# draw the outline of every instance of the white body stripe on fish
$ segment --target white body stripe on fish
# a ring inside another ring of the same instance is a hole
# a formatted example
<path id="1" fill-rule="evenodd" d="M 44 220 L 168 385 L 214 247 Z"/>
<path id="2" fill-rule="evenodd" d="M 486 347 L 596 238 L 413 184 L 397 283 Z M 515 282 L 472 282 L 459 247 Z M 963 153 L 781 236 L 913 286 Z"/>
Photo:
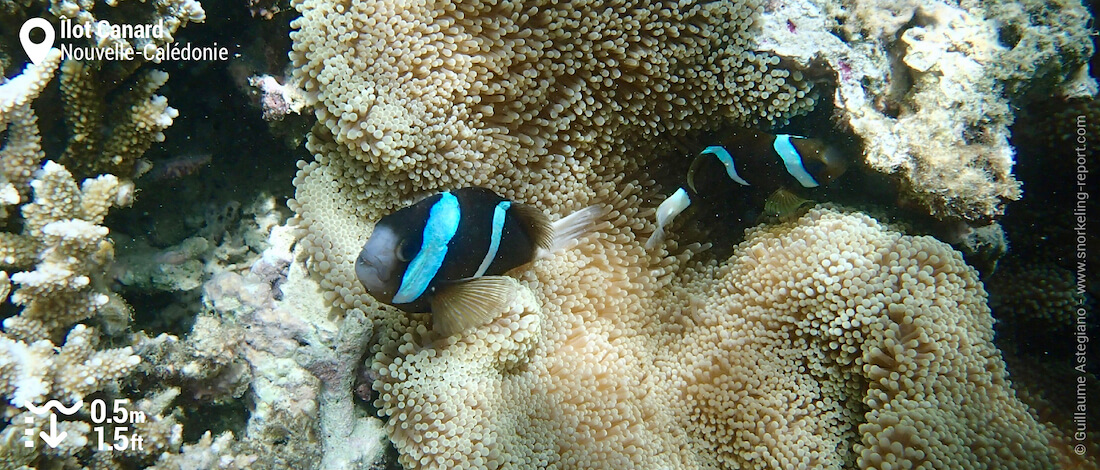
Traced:
<path id="1" fill-rule="evenodd" d="M 679 188 L 675 192 L 659 205 L 656 214 L 657 223 L 658 227 L 663 227 L 669 224 L 676 216 L 682 212 L 689 206 L 691 202 L 687 192 L 684 188 Z"/>
<path id="2" fill-rule="evenodd" d="M 496 257 L 502 237 L 502 233 L 507 211 L 511 205 L 511 201 L 503 201 L 498 203 L 494 210 L 490 243 L 489 248 L 477 271 L 473 276 L 475 278 L 483 276 Z"/>
<path id="3" fill-rule="evenodd" d="M 790 141 L 791 136 L 787 134 L 780 134 L 775 137 L 773 144 L 773 148 L 783 161 L 787 172 L 799 182 L 803 187 L 810 188 L 818 187 L 819 183 L 807 172 L 803 164 L 802 159 L 798 151 Z"/>
<path id="4" fill-rule="evenodd" d="M 679 188 L 674 194 L 665 199 L 658 207 L 656 213 L 656 226 L 653 233 L 647 241 L 645 245 L 645 250 L 651 250 L 664 240 L 664 228 L 670 224 L 673 219 L 687 208 L 691 203 L 690 199 L 687 192 L 684 188 Z"/>
<path id="5" fill-rule="evenodd" d="M 725 167 L 728 176 L 734 181 L 745 186 L 751 185 L 737 173 L 733 159 L 730 153 L 723 146 L 708 146 L 701 154 L 711 153 L 717 157 Z"/>
<path id="6" fill-rule="evenodd" d="M 424 229 L 421 249 L 409 264 L 403 276 L 400 288 L 393 298 L 393 303 L 408 303 L 416 300 L 422 295 L 435 277 L 445 258 L 448 250 L 448 244 L 457 231 L 461 217 L 461 212 L 457 198 L 449 192 L 443 192 L 440 199 L 432 206 Z"/>

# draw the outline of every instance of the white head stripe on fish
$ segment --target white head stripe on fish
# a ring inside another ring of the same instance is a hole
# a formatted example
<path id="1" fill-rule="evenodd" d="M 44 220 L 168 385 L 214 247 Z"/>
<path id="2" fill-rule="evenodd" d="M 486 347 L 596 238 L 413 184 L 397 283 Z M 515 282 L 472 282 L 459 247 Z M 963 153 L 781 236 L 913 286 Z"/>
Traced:
<path id="1" fill-rule="evenodd" d="M 401 285 L 393 299 L 393 303 L 407 303 L 418 299 L 425 291 L 436 275 L 442 265 L 448 250 L 448 244 L 457 231 L 461 217 L 458 199 L 449 192 L 443 192 L 440 199 L 431 207 L 429 217 L 423 230 L 423 238 L 421 249 L 409 264 L 403 276 Z"/>
<path id="2" fill-rule="evenodd" d="M 744 186 L 749 186 L 750 184 L 737 173 L 732 156 L 723 146 L 709 146 L 700 153 L 702 154 L 711 153 L 717 157 L 724 166 L 729 177 L 734 181 Z"/>
<path id="3" fill-rule="evenodd" d="M 496 257 L 500 244 L 507 211 L 511 205 L 511 201 L 502 201 L 496 205 L 492 222 L 491 238 L 489 247 L 482 262 L 473 277 L 482 277 Z"/>
<path id="4" fill-rule="evenodd" d="M 803 187 L 812 188 L 819 186 L 819 183 L 808 173 L 803 165 L 802 159 L 798 151 L 791 142 L 791 136 L 787 134 L 780 134 L 775 137 L 773 144 L 773 148 L 783 161 L 787 172 L 799 182 Z"/>

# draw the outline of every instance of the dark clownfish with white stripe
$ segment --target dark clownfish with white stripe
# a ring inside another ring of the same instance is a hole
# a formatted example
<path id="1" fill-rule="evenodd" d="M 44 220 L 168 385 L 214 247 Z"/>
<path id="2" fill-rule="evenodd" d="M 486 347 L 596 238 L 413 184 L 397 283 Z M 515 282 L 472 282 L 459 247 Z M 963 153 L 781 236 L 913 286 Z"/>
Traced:
<path id="1" fill-rule="evenodd" d="M 689 187 L 696 193 L 695 176 L 704 165 L 714 166 L 710 162 L 718 162 L 728 178 L 739 185 L 761 190 L 765 194 L 770 194 L 778 190 L 791 187 L 813 188 L 830 183 L 846 171 L 847 165 L 838 151 L 820 140 L 786 134 L 774 135 L 754 130 L 745 130 L 730 133 L 720 145 L 709 146 L 698 155 L 689 169 L 687 180 Z"/>
<path id="2" fill-rule="evenodd" d="M 542 257 L 548 256 L 590 231 L 604 212 L 602 206 L 590 206 L 553 223 L 538 209 L 510 201 L 485 188 L 470 187 L 436 194 L 381 218 L 357 259 L 355 267 L 357 278 L 375 299 L 408 312 L 432 312 L 434 329 L 445 337 L 488 322 L 508 309 L 514 295 L 515 283 L 499 275 Z"/>
<path id="3" fill-rule="evenodd" d="M 699 153 L 693 161 L 687 175 L 687 183 L 692 193 L 703 198 L 727 195 L 731 182 L 742 189 L 748 207 L 762 207 L 765 215 L 776 217 L 786 217 L 812 201 L 799 196 L 796 190 L 814 188 L 831 183 L 846 171 L 847 165 L 840 153 L 820 140 L 785 134 L 775 135 L 748 129 L 730 132 L 721 144 L 709 146 Z M 657 210 L 655 229 L 646 244 L 646 249 L 652 249 L 664 241 L 666 226 L 692 203 L 687 191 L 681 188 L 661 203 Z M 703 180 L 702 190 L 697 183 L 697 174 Z"/>

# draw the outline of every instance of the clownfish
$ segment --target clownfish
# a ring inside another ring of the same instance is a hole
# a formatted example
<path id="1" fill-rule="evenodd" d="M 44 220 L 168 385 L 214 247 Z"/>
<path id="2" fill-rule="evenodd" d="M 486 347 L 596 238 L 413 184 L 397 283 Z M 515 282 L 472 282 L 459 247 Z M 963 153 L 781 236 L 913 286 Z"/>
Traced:
<path id="1" fill-rule="evenodd" d="M 847 170 L 847 165 L 840 153 L 820 140 L 786 134 L 773 135 L 753 130 L 732 132 L 722 144 L 706 147 L 693 161 L 687 175 L 688 186 L 696 193 L 695 175 L 706 162 L 716 160 L 720 163 L 729 179 L 741 186 L 746 186 L 761 190 L 765 194 L 796 184 L 804 188 L 815 188 L 833 181 Z"/>
<path id="2" fill-rule="evenodd" d="M 762 206 L 764 216 L 785 218 L 813 200 L 803 198 L 789 188 L 815 188 L 832 182 L 846 171 L 847 164 L 838 151 L 820 140 L 786 134 L 774 135 L 754 130 L 739 130 L 730 133 L 721 144 L 708 146 L 697 155 L 690 165 L 686 178 L 687 184 L 694 196 L 704 199 L 729 190 L 729 180 L 746 189 L 743 201 L 745 207 Z M 661 203 L 656 212 L 656 228 L 644 247 L 650 251 L 664 240 L 665 229 L 675 216 L 684 211 L 692 202 L 685 190 L 680 188 Z M 697 175 L 701 175 L 704 189 L 697 187 Z"/>
<path id="3" fill-rule="evenodd" d="M 536 208 L 511 201 L 486 188 L 469 187 L 436 194 L 381 218 L 355 262 L 356 276 L 369 294 L 378 300 L 407 312 L 432 312 L 434 330 L 446 337 L 489 322 L 508 308 L 514 296 L 515 283 L 500 275 L 540 258 L 549 256 L 589 232 L 604 213 L 602 205 L 590 206 L 552 223 Z"/>

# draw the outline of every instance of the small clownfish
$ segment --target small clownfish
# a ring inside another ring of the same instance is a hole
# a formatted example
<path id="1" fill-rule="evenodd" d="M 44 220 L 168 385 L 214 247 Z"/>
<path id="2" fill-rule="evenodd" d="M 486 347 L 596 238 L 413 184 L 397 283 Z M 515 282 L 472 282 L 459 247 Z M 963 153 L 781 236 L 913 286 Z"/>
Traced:
<path id="1" fill-rule="evenodd" d="M 729 178 L 740 185 L 753 187 L 768 194 L 797 182 L 802 188 L 814 188 L 831 182 L 846 171 L 847 165 L 838 151 L 819 140 L 785 134 L 773 135 L 753 130 L 733 132 L 722 144 L 707 147 L 694 159 L 687 176 L 688 186 L 696 193 L 695 176 L 704 162 L 711 161 L 710 154 L 720 162 Z"/>
<path id="2" fill-rule="evenodd" d="M 724 194 L 729 186 L 726 177 L 746 189 L 742 207 L 763 207 L 763 215 L 782 219 L 789 216 L 805 205 L 814 201 L 802 197 L 791 189 L 796 187 L 795 183 L 803 188 L 815 188 L 830 183 L 846 171 L 847 165 L 840 153 L 820 140 L 784 134 L 775 135 L 753 130 L 739 130 L 730 133 L 720 145 L 708 146 L 695 157 L 687 173 L 687 185 L 694 197 L 705 200 L 717 194 Z M 691 202 L 685 189 L 681 188 L 661 203 L 657 210 L 656 229 L 644 247 L 650 251 L 664 240 L 666 228 L 673 218 L 687 208 Z M 701 176 L 704 188 L 697 187 L 697 176 Z M 729 206 L 723 201 L 723 207 Z"/>
<path id="3" fill-rule="evenodd" d="M 488 322 L 506 310 L 514 297 L 514 282 L 500 275 L 542 257 L 547 257 L 589 232 L 604 213 L 603 206 L 590 206 L 552 223 L 538 209 L 510 201 L 485 188 L 470 187 L 436 194 L 381 218 L 356 260 L 355 269 L 357 278 L 375 299 L 408 312 L 432 312 L 433 329 L 445 337 Z"/>

